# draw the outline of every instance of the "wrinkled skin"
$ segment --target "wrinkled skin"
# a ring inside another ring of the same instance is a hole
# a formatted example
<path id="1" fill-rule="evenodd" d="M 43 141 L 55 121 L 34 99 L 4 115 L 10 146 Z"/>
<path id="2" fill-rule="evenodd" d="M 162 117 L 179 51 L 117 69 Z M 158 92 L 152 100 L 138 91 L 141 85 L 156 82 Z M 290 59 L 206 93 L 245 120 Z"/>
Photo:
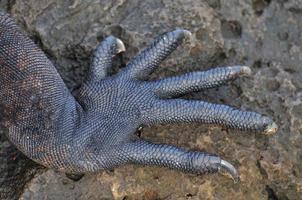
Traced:
<path id="1" fill-rule="evenodd" d="M 108 76 L 107 71 L 112 65 L 112 60 L 115 55 L 125 50 L 123 43 L 118 39 L 111 36 L 105 39 L 96 49 L 93 56 L 89 74 L 87 79 L 74 97 L 70 93 L 52 64 L 35 44 L 26 37 L 6 14 L 0 13 L 0 73 L 4 75 L 0 79 L 0 104 L 1 127 L 8 130 L 8 137 L 24 154 L 42 165 L 70 173 L 77 173 L 94 172 L 131 163 L 137 164 L 162 166 L 197 174 L 223 171 L 229 173 L 235 181 L 239 179 L 238 173 L 232 165 L 218 156 L 196 151 L 190 151 L 174 146 L 163 144 L 155 144 L 142 140 L 134 134 L 138 127 L 160 123 L 196 122 L 220 125 L 229 128 L 268 134 L 276 133 L 277 125 L 269 118 L 253 112 L 241 111 L 225 105 L 210 104 L 206 102 L 180 99 L 176 98 L 185 94 L 222 85 L 240 76 L 251 74 L 247 66 L 238 66 L 218 68 L 202 72 L 193 72 L 176 77 L 171 77 L 160 80 L 148 81 L 148 75 L 153 72 L 164 59 L 185 40 L 191 37 L 190 32 L 180 29 L 161 35 L 149 47 L 128 63 L 126 67 L 114 76 Z"/>

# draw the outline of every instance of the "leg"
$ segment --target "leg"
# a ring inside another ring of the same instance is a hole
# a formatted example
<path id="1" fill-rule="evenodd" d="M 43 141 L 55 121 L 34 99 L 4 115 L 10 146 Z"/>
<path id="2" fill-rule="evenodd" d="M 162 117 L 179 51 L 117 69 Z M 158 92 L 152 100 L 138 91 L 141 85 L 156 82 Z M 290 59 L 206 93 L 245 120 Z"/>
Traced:
<path id="1" fill-rule="evenodd" d="M 98 81 L 106 77 L 108 68 L 112 66 L 112 57 L 119 53 L 125 51 L 125 47 L 122 41 L 112 36 L 109 36 L 102 42 L 98 45 L 93 55 L 92 62 L 89 75 L 88 80 Z"/>
<path id="2" fill-rule="evenodd" d="M 133 78 L 142 79 L 146 79 L 150 73 L 152 73 L 155 69 L 167 56 L 171 54 L 182 41 L 187 38 L 190 38 L 191 34 L 190 32 L 182 29 L 177 29 L 177 30 L 164 34 L 156 40 L 146 49 L 131 61 L 127 66 L 126 73 Z"/>
<path id="3" fill-rule="evenodd" d="M 166 78 L 154 82 L 155 93 L 159 96 L 163 98 L 167 98 L 176 97 L 187 93 L 199 91 L 202 89 L 217 87 L 242 75 L 249 75 L 251 72 L 250 68 L 245 66 L 234 66 L 232 67 L 226 67 L 211 69 L 207 71 L 195 72 L 188 73 L 181 76 Z"/>
<path id="4" fill-rule="evenodd" d="M 149 111 L 144 114 L 144 122 L 147 124 L 163 123 L 184 122 L 198 122 L 210 124 L 215 124 L 224 126 L 230 128 L 246 131 L 260 132 L 266 134 L 271 134 L 275 133 L 277 129 L 277 125 L 269 118 L 253 112 L 242 111 L 225 105 L 213 104 L 205 102 L 199 101 L 176 99 L 171 100 L 161 100 L 154 105 Z"/>
<path id="5" fill-rule="evenodd" d="M 154 144 L 143 140 L 139 140 L 134 142 L 123 145 L 120 149 L 119 153 L 120 157 L 123 157 L 123 160 L 129 163 L 145 165 L 153 165 L 163 167 L 167 167 L 173 169 L 180 170 L 186 172 L 198 174 L 209 173 L 213 173 L 223 171 L 225 171 L 230 174 L 235 181 L 239 181 L 239 176 L 237 171 L 231 164 L 217 156 L 202 152 L 192 151 L 188 151 L 171 145 L 161 144 Z"/>

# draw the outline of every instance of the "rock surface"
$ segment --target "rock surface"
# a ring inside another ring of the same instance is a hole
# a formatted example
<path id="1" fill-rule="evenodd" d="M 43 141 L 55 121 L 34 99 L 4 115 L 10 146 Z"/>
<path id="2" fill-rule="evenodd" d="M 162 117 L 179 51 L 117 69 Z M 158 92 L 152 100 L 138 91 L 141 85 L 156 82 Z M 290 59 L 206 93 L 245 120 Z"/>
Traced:
<path id="1" fill-rule="evenodd" d="M 142 136 L 152 141 L 179 145 L 190 149 L 203 150 L 220 155 L 234 164 L 240 170 L 241 183 L 234 184 L 232 180 L 220 175 L 209 175 L 197 176 L 155 167 L 125 166 L 117 169 L 112 172 L 87 175 L 77 182 L 68 179 L 62 174 L 47 169 L 42 170 L 35 164 L 21 155 L 19 159 L 8 159 L 20 154 L 12 148 L 2 135 L 0 139 L 0 156 L 1 162 L 0 195 L 8 191 L 11 195 L 8 199 L 63 199 L 67 200 L 76 199 L 192 199 L 302 199 L 302 38 L 302 8 L 300 0 L 253 0 L 249 1 L 231 0 L 207 0 L 203 1 L 189 0 L 156 0 L 152 1 L 134 0 L 101 1 L 97 0 L 70 0 L 66 1 L 48 0 L 6 1 L 0 3 L 0 9 L 9 11 L 22 27 L 45 52 L 54 63 L 67 85 L 72 90 L 78 87 L 84 79 L 89 66 L 89 59 L 91 52 L 104 37 L 111 35 L 118 37 L 125 43 L 127 51 L 116 58 L 116 65 L 123 67 L 127 61 L 147 45 L 158 34 L 180 27 L 190 30 L 193 34 L 193 42 L 184 45 L 171 55 L 152 76 L 152 79 L 184 73 L 190 71 L 208 69 L 212 67 L 239 64 L 252 66 L 253 75 L 249 78 L 243 78 L 225 86 L 190 95 L 185 98 L 201 99 L 218 103 L 223 103 L 249 110 L 253 110 L 273 117 L 280 127 L 278 134 L 268 137 L 251 133 L 244 133 L 196 124 L 185 124 L 148 127 L 143 132 Z"/>

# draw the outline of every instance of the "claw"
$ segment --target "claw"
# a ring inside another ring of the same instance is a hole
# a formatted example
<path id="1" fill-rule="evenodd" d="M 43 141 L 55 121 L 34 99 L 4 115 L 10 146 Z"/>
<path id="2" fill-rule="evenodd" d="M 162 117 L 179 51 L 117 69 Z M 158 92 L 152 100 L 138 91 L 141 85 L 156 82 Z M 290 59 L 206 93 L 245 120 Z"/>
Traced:
<path id="1" fill-rule="evenodd" d="M 272 123 L 268 125 L 266 129 L 264 130 L 264 134 L 267 135 L 271 135 L 277 132 L 278 128 L 278 125 L 274 122 L 272 122 Z"/>
<path id="2" fill-rule="evenodd" d="M 252 71 L 251 71 L 250 67 L 246 66 L 237 65 L 235 66 L 230 66 L 225 68 L 228 68 L 231 73 L 232 74 L 233 74 L 236 79 L 239 76 L 237 75 L 242 76 L 250 76 Z"/>
<path id="3" fill-rule="evenodd" d="M 183 41 L 191 41 L 192 37 L 192 33 L 190 31 L 183 29 L 177 29 L 174 31 L 176 31 L 182 32 L 183 36 L 184 34 Z"/>
<path id="4" fill-rule="evenodd" d="M 124 52 L 125 52 L 126 49 L 124 44 L 120 39 L 116 38 L 116 43 L 117 45 L 116 50 L 117 48 L 117 53 Z"/>
<path id="5" fill-rule="evenodd" d="M 191 32 L 187 30 L 183 30 L 185 38 L 183 39 L 186 41 L 190 41 L 192 38 L 192 33 Z"/>
<path id="6" fill-rule="evenodd" d="M 231 176 L 235 183 L 236 183 L 240 181 L 240 179 L 239 175 L 236 169 L 233 165 L 226 161 L 221 159 L 220 163 L 220 167 L 222 167 L 218 170 L 224 174 L 225 171 L 227 175 L 231 175 Z"/>
<path id="7" fill-rule="evenodd" d="M 110 46 L 112 43 L 116 45 L 115 47 L 114 45 L 114 50 L 113 55 L 114 53 L 113 57 L 114 56 L 119 53 L 122 52 L 124 52 L 126 50 L 125 47 L 124 43 L 118 38 L 117 38 L 113 36 L 107 36 L 109 37 L 105 38 L 104 42 L 107 42 Z"/>
<path id="8" fill-rule="evenodd" d="M 241 75 L 245 76 L 249 76 L 251 73 L 251 71 L 250 67 L 246 66 L 241 66 L 240 73 Z"/>

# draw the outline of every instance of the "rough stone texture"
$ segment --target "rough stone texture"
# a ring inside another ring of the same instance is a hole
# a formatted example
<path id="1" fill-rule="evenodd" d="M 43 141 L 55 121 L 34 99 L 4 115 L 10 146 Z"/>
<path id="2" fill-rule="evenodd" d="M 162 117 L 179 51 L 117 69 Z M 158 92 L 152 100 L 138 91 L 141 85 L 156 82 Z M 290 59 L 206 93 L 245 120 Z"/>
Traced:
<path id="1" fill-rule="evenodd" d="M 211 102 L 224 103 L 245 109 L 257 111 L 273 117 L 280 127 L 277 135 L 269 137 L 248 133 L 243 133 L 195 124 L 186 124 L 149 127 L 144 130 L 142 136 L 156 142 L 176 144 L 190 149 L 203 150 L 218 154 L 236 165 L 240 172 L 241 183 L 235 185 L 231 179 L 217 175 L 196 176 L 161 168 L 132 166 L 121 167 L 113 172 L 87 175 L 78 182 L 74 182 L 66 178 L 63 174 L 48 170 L 41 171 L 28 159 L 22 158 L 10 165 L 1 163 L 0 168 L 4 171 L 13 168 L 14 172 L 10 177 L 14 177 L 15 184 L 8 184 L 10 178 L 1 174 L 1 189 L 21 191 L 26 183 L 21 199 L 142 199 L 292 199 L 302 199 L 302 66 L 302 5 L 300 0 L 275 1 L 265 0 L 242 1 L 238 0 L 207 0 L 203 1 L 189 0 L 156 0 L 152 1 L 136 0 L 99 1 L 95 0 L 71 0 L 65 1 L 47 0 L 7 1 L 0 2 L 1 8 L 9 11 L 24 29 L 41 47 L 55 64 L 59 72 L 70 89 L 76 89 L 85 77 L 89 64 L 89 56 L 100 40 L 110 34 L 122 38 L 128 51 L 116 58 L 116 64 L 122 66 L 158 34 L 180 27 L 190 30 L 194 38 L 190 44 L 185 44 L 170 56 L 152 76 L 153 79 L 161 77 L 179 74 L 190 71 L 208 69 L 215 66 L 222 66 L 234 64 L 244 64 L 252 66 L 253 74 L 252 78 L 243 78 L 223 87 L 189 95 L 185 98 L 203 99 Z M 6 161 L 10 156 L 7 142 L 1 135 L 0 158 Z M 19 192 L 14 192 L 12 199 L 17 198 Z M 34 172 L 37 176 L 28 182 Z M 22 181 L 16 182 L 20 176 Z"/>

